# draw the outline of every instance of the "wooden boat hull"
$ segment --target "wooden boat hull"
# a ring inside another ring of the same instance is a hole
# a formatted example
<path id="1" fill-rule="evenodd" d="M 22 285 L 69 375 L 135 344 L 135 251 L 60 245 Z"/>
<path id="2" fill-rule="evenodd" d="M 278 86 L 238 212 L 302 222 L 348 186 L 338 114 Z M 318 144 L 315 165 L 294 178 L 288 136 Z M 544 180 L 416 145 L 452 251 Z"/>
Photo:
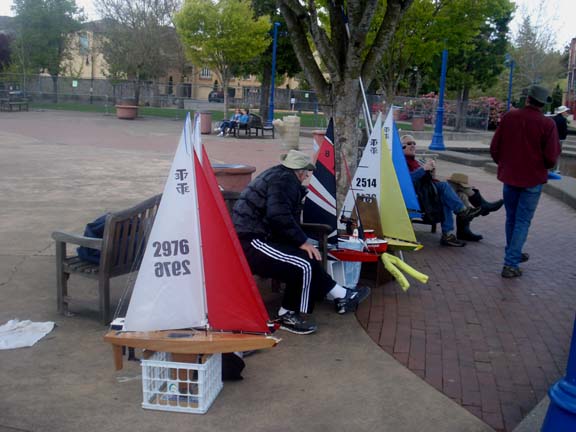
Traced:
<path id="1" fill-rule="evenodd" d="M 140 332 L 132 332 L 111 330 L 104 336 L 104 340 L 113 346 L 115 365 L 117 370 L 122 369 L 122 347 L 138 348 L 153 352 L 167 352 L 181 354 L 204 354 L 234 352 L 267 349 L 274 347 L 281 340 L 272 336 L 263 335 L 214 332 L 199 330 L 175 330 Z"/>

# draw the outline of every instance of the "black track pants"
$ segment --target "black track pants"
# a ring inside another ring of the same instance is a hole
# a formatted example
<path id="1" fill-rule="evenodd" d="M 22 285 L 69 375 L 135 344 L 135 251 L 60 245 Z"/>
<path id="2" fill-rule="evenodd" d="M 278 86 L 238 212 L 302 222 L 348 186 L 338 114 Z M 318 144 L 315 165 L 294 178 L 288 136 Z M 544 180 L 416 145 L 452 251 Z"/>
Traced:
<path id="1" fill-rule="evenodd" d="M 266 242 L 256 238 L 241 238 L 240 240 L 253 274 L 263 277 L 276 279 L 286 283 L 286 288 L 282 302 L 282 307 L 292 311 L 299 311 L 303 313 L 312 313 L 316 301 L 321 301 L 334 286 L 335 282 L 325 271 L 320 261 L 311 260 L 306 252 L 296 247 L 284 244 Z"/>

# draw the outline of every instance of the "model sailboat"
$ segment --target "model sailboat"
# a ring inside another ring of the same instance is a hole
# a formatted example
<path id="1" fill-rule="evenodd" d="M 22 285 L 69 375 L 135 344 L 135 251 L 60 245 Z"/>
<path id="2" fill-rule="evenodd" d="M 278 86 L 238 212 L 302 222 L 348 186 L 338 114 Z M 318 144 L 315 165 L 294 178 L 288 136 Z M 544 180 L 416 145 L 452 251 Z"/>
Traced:
<path id="1" fill-rule="evenodd" d="M 329 225 L 332 229 L 328 236 L 328 242 L 332 247 L 329 252 L 332 257 L 342 261 L 377 261 L 380 253 L 386 251 L 387 243 L 373 238 L 368 240 L 368 248 L 366 252 L 339 247 L 337 228 L 335 160 L 334 138 L 333 119 L 330 119 L 325 135 L 317 153 L 316 166 L 308 188 L 309 190 L 303 209 L 303 223 L 317 223 Z"/>
<path id="2" fill-rule="evenodd" d="M 405 162 L 403 158 L 399 137 L 392 118 L 392 109 L 382 125 L 382 115 L 379 114 L 370 137 L 355 174 L 342 208 L 341 216 L 348 218 L 353 217 L 357 206 L 358 197 L 369 204 L 375 203 L 379 213 L 377 230 L 388 242 L 390 246 L 401 249 L 416 250 L 422 248 L 416 239 L 408 213 L 405 196 L 410 200 L 411 206 L 418 206 L 417 201 Z M 398 139 L 394 141 L 394 131 Z M 398 176 L 399 171 L 403 176 Z"/>
<path id="3" fill-rule="evenodd" d="M 109 331 L 104 339 L 114 345 L 116 368 L 121 367 L 121 347 L 125 346 L 156 351 L 186 354 L 230 352 L 269 348 L 277 344 L 278 340 L 270 335 L 271 328 L 268 315 L 238 240 L 206 153 L 201 144 L 199 118 L 196 117 L 193 129 L 189 116 L 186 121 L 139 271 L 122 329 Z"/>

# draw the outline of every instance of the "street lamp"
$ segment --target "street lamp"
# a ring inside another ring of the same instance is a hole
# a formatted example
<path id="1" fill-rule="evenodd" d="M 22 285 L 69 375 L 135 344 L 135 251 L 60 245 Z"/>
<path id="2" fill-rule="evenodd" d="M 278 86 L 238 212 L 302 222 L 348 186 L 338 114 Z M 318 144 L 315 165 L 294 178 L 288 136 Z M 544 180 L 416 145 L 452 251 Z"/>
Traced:
<path id="1" fill-rule="evenodd" d="M 441 83 L 440 81 L 439 100 L 436 115 L 435 129 L 432 141 L 429 147 L 430 150 L 445 150 L 443 135 L 443 125 L 444 103 L 444 93 L 446 81 L 447 64 L 448 54 L 447 48 L 442 51 Z"/>
<path id="2" fill-rule="evenodd" d="M 505 65 L 509 66 L 510 69 L 509 74 L 508 93 L 507 102 L 507 106 L 506 111 L 510 111 L 512 92 L 513 78 L 513 74 L 515 65 L 515 61 L 512 59 L 511 55 L 507 53 L 506 55 L 505 53 Z"/>
<path id="3" fill-rule="evenodd" d="M 272 61 L 272 65 L 271 87 L 269 103 L 268 121 L 268 125 L 271 125 L 274 119 L 274 99 L 275 85 L 276 63 L 276 53 L 277 49 L 278 29 L 280 25 L 279 21 L 274 23 L 273 38 Z"/>

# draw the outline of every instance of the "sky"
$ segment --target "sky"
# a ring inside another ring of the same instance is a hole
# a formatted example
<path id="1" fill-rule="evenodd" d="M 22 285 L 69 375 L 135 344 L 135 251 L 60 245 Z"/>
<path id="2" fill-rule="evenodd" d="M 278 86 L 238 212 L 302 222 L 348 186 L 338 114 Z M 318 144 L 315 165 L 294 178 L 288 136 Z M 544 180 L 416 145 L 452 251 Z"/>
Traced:
<path id="1" fill-rule="evenodd" d="M 510 27 L 514 33 L 517 29 L 526 10 L 534 22 L 537 18 L 537 10 L 540 3 L 545 2 L 545 6 L 541 20 L 550 28 L 554 29 L 556 42 L 555 47 L 559 50 L 563 50 L 564 46 L 568 45 L 573 37 L 576 37 L 576 27 L 573 22 L 576 18 L 576 0 L 515 0 L 518 7 L 516 15 Z M 93 0 L 76 0 L 76 3 L 84 8 L 85 12 L 89 19 L 96 19 L 97 17 L 93 3 Z M 10 9 L 12 4 L 12 0 L 0 0 L 0 15 L 13 15 Z M 570 26 L 570 20 L 572 20 L 572 26 Z"/>

